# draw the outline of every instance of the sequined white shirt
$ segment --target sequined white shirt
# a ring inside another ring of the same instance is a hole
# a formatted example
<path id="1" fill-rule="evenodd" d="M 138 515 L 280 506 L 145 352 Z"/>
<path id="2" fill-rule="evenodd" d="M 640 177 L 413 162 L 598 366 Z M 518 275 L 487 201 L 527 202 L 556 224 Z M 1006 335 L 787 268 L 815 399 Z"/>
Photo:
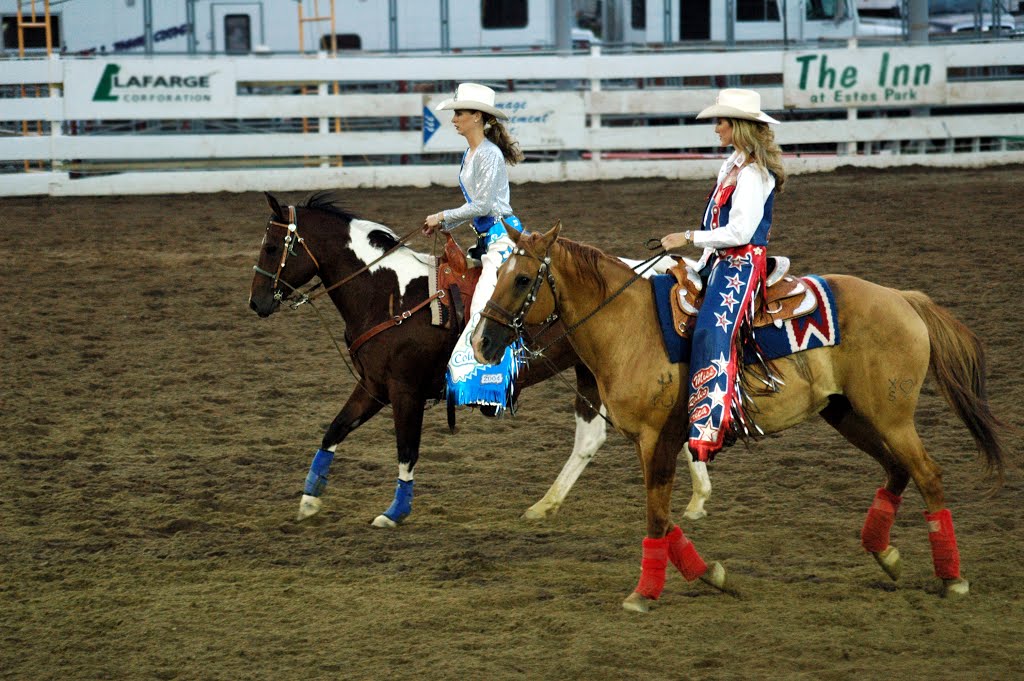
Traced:
<path id="1" fill-rule="evenodd" d="M 499 147 L 489 140 L 485 138 L 473 153 L 467 149 L 460 175 L 460 181 L 472 200 L 457 208 L 444 210 L 443 214 L 447 229 L 481 216 L 507 217 L 513 214 L 510 204 L 510 191 L 507 170 L 503 155 Z"/>

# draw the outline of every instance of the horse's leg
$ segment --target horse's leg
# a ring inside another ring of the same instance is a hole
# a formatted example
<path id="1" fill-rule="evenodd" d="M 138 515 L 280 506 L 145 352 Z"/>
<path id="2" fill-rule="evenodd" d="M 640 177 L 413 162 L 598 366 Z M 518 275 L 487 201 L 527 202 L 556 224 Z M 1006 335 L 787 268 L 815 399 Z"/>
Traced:
<path id="1" fill-rule="evenodd" d="M 670 419 L 653 447 L 643 445 L 644 437 L 639 437 L 637 450 L 643 467 L 647 501 L 647 536 L 643 541 L 641 575 L 636 588 L 622 603 L 625 610 L 648 613 L 652 602 L 659 597 L 665 584 L 667 563 L 669 559 L 688 581 L 700 578 L 718 589 L 735 593 L 726 583 L 724 567 L 717 563 L 708 566 L 700 556 L 695 547 L 684 535 L 681 529 L 670 521 L 670 508 L 677 456 L 685 436 L 686 419 Z M 682 421 L 682 427 L 672 421 Z"/>
<path id="2" fill-rule="evenodd" d="M 524 512 L 523 518 L 534 520 L 547 518 L 555 515 L 577 480 L 606 439 L 606 413 L 593 375 L 583 364 L 575 366 L 578 392 L 575 402 L 575 414 L 576 426 L 574 447 L 567 461 L 544 497 Z M 693 493 L 683 517 L 694 520 L 707 516 L 704 505 L 711 495 L 711 483 L 705 463 L 694 461 L 685 445 L 683 454 L 686 458 L 690 471 Z M 590 406 L 600 409 L 600 414 Z"/>
<path id="3" fill-rule="evenodd" d="M 573 449 L 562 469 L 543 498 L 530 507 L 522 516 L 526 519 L 542 519 L 556 514 L 568 493 L 606 439 L 606 422 L 604 417 L 606 410 L 602 404 L 596 382 L 591 372 L 583 364 L 577 364 L 576 369 L 577 388 L 579 393 L 575 400 L 575 415 L 576 429 Z M 594 410 L 591 405 L 599 409 L 600 413 Z"/>
<path id="4" fill-rule="evenodd" d="M 886 443 L 909 472 L 926 503 L 925 519 L 928 524 L 932 556 L 935 575 L 944 581 L 943 596 L 963 596 L 969 592 L 969 582 L 961 576 L 959 554 L 950 511 L 946 508 L 941 478 L 941 469 L 927 453 L 911 419 L 900 427 L 884 433 Z"/>
<path id="5" fill-rule="evenodd" d="M 944 596 L 965 596 L 969 590 L 969 583 L 960 576 L 959 555 L 950 512 L 945 506 L 940 467 L 931 459 L 924 447 L 914 425 L 913 414 L 916 400 L 894 405 L 876 395 L 874 400 L 864 404 L 878 405 L 874 411 L 861 414 L 869 429 L 864 432 L 876 431 L 881 439 L 883 450 L 894 462 L 887 467 L 890 477 L 885 489 L 888 494 L 876 494 L 880 520 L 874 520 L 869 516 L 868 522 L 878 522 L 873 528 L 877 535 L 868 539 L 876 542 L 871 548 L 877 548 L 884 538 L 880 533 L 891 522 L 884 516 L 895 515 L 898 497 L 906 483 L 904 475 L 910 475 L 926 503 L 925 517 L 929 527 L 929 536 L 935 573 L 944 583 Z M 898 553 L 894 562 L 898 568 Z"/>
<path id="6" fill-rule="evenodd" d="M 319 512 L 322 505 L 321 495 L 328 481 L 329 470 L 337 447 L 350 433 L 377 413 L 384 405 L 358 384 L 341 410 L 328 428 L 323 437 L 320 449 L 315 454 L 308 473 L 296 520 L 300 521 Z"/>
<path id="7" fill-rule="evenodd" d="M 418 460 L 424 413 L 425 399 L 403 386 L 391 386 L 390 392 L 396 436 L 398 467 L 398 477 L 393 501 L 387 510 L 372 521 L 372 526 L 380 528 L 395 528 L 405 520 L 412 510 L 413 490 L 413 470 Z"/>
<path id="8" fill-rule="evenodd" d="M 863 526 L 861 535 L 862 545 L 875 559 L 890 578 L 895 581 L 899 578 L 902 568 L 898 549 L 890 543 L 890 531 L 902 499 L 902 494 L 909 481 L 909 471 L 894 458 L 883 442 L 883 438 L 869 422 L 854 411 L 846 397 L 835 396 L 820 415 L 851 443 L 874 458 L 886 470 L 887 478 L 885 486 L 878 489 Z"/>
<path id="9" fill-rule="evenodd" d="M 683 516 L 691 520 L 698 520 L 707 516 L 707 512 L 704 508 L 705 503 L 710 499 L 712 488 L 710 479 L 705 462 L 695 461 L 689 449 L 685 444 L 681 455 L 685 457 L 689 467 L 692 487 L 692 495 Z"/>

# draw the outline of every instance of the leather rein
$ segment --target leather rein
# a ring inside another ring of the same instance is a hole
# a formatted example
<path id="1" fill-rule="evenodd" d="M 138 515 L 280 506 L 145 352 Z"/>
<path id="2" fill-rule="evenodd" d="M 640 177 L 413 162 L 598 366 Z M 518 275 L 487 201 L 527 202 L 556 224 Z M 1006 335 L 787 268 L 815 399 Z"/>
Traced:
<path id="1" fill-rule="evenodd" d="M 298 295 L 297 299 L 288 306 L 295 309 L 306 303 L 310 303 L 317 298 L 346 284 L 365 272 L 401 247 L 413 237 L 420 229 L 415 229 L 399 239 L 396 244 L 365 266 L 337 282 L 311 295 L 309 294 L 322 285 L 322 280 L 304 293 L 281 279 L 281 273 L 285 269 L 289 255 L 296 255 L 295 244 L 301 245 L 314 264 L 319 275 L 320 269 L 319 263 L 298 231 L 295 205 L 288 205 L 288 224 L 271 219 L 267 227 L 279 227 L 285 230 L 283 251 L 276 272 L 272 273 L 259 267 L 259 264 L 253 266 L 254 271 L 273 280 L 274 299 L 283 302 L 288 296 L 278 284 L 282 284 Z M 376 335 L 390 328 L 400 325 L 407 319 L 436 299 L 443 299 L 446 293 L 441 289 L 412 308 L 390 318 L 366 331 L 349 344 L 349 353 L 354 357 L 359 348 Z"/>
<path id="2" fill-rule="evenodd" d="M 505 309 L 489 300 L 481 312 L 481 316 L 512 330 L 521 341 L 524 353 L 530 360 L 540 359 L 547 363 L 554 374 L 567 386 L 597 415 L 601 417 L 606 423 L 617 429 L 616 425 L 573 385 L 568 381 L 544 353 L 550 348 L 573 333 L 622 293 L 653 266 L 666 253 L 662 248 L 654 255 L 639 264 L 633 276 L 610 296 L 601 301 L 596 308 L 579 320 L 566 328 L 562 334 L 539 350 L 532 350 L 527 343 L 525 317 L 528 311 L 536 301 L 538 292 L 543 282 L 547 281 L 552 295 L 554 309 L 545 321 L 542 329 L 537 335 L 541 335 L 559 319 L 558 302 L 554 277 L 551 270 L 550 243 L 542 259 L 517 246 L 516 254 L 538 260 L 540 264 L 531 287 L 518 312 L 512 312 Z"/>
<path id="3" fill-rule="evenodd" d="M 538 270 L 520 309 L 516 312 L 509 311 L 489 300 L 480 315 L 500 325 L 510 329 L 523 341 L 524 349 L 530 358 L 543 357 L 544 352 L 565 338 L 571 335 L 646 273 L 666 252 L 661 248 L 656 254 L 641 262 L 634 271 L 634 275 L 612 294 L 603 300 L 590 312 L 573 324 L 568 326 L 562 334 L 539 350 L 533 350 L 528 347 L 524 335 L 526 331 L 525 316 L 536 301 L 539 290 L 544 281 L 548 283 L 553 299 L 553 312 L 543 321 L 544 326 L 538 335 L 542 334 L 560 317 L 556 285 L 551 267 L 550 249 L 554 241 L 548 246 L 543 258 L 539 258 L 518 245 L 515 254 L 531 258 L 540 262 Z"/>

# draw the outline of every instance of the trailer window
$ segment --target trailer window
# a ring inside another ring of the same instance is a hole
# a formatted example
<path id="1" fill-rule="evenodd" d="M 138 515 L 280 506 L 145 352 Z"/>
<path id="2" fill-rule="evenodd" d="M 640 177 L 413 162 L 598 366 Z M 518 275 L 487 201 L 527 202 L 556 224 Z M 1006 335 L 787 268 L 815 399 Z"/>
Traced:
<path id="1" fill-rule="evenodd" d="M 749 21 L 753 22 L 778 21 L 780 17 L 778 7 L 776 0 L 737 0 L 737 21 Z"/>
<path id="2" fill-rule="evenodd" d="M 249 14 L 229 14 L 224 17 L 225 53 L 230 54 L 247 54 L 251 52 L 251 20 Z"/>
<path id="3" fill-rule="evenodd" d="M 18 34 L 17 15 L 12 14 L 0 16 L 0 23 L 2 23 L 3 47 L 10 50 L 17 50 L 19 45 Z M 46 49 L 46 27 L 26 27 L 23 31 L 24 45 L 25 49 Z M 51 35 L 51 47 L 56 49 L 60 46 L 59 15 L 50 15 L 49 20 Z M 31 14 L 23 13 L 23 20 L 31 21 Z M 43 18 L 37 14 L 37 21 Z"/>
<path id="4" fill-rule="evenodd" d="M 837 20 L 845 18 L 849 16 L 847 9 L 846 0 L 808 0 L 806 4 L 806 18 L 809 20 Z"/>
<path id="5" fill-rule="evenodd" d="M 359 34 L 350 33 L 346 34 L 335 34 L 336 42 L 336 48 L 339 50 L 361 50 L 361 38 Z M 331 51 L 331 36 L 328 34 L 321 36 L 320 43 L 320 51 Z"/>
<path id="6" fill-rule="evenodd" d="M 634 29 L 646 29 L 646 0 L 631 0 L 631 27 Z"/>
<path id="7" fill-rule="evenodd" d="M 482 0 L 482 10 L 481 15 L 482 27 L 486 29 L 498 29 L 523 28 L 527 26 L 528 20 L 527 0 Z"/>

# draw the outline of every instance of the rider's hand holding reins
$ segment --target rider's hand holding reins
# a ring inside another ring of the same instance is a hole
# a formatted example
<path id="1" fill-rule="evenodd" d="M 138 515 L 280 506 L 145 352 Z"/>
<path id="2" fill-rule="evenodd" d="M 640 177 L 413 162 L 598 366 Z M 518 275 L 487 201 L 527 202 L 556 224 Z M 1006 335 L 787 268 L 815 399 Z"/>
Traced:
<path id="1" fill-rule="evenodd" d="M 691 231 L 687 230 L 688 231 L 668 234 L 661 239 L 661 244 L 664 249 L 669 250 L 693 243 Z"/>
<path id="2" fill-rule="evenodd" d="M 443 213 L 429 214 L 425 219 L 422 231 L 425 236 L 431 236 L 438 227 L 444 228 L 443 217 Z"/>

